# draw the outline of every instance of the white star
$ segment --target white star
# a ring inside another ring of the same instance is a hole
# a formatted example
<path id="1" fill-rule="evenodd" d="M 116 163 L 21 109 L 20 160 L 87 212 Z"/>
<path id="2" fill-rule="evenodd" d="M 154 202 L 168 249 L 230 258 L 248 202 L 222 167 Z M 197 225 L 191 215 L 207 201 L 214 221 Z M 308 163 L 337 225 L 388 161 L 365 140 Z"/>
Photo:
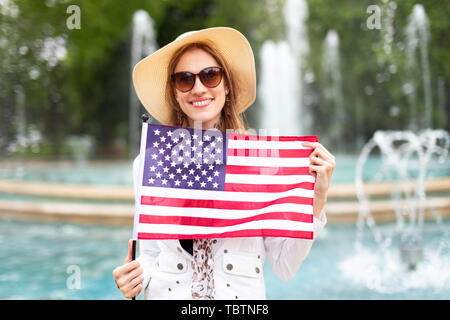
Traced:
<path id="1" fill-rule="evenodd" d="M 181 182 L 178 180 L 175 181 L 175 186 L 179 186 Z"/>
<path id="2" fill-rule="evenodd" d="M 160 154 L 164 154 L 164 149 L 162 148 L 160 148 L 159 151 Z"/>
<path id="3" fill-rule="evenodd" d="M 164 173 L 168 173 L 169 169 L 168 167 L 164 167 L 163 169 Z"/>
<path id="4" fill-rule="evenodd" d="M 156 140 L 153 144 L 153 145 L 155 148 L 159 146 L 159 144 Z"/>
<path id="5" fill-rule="evenodd" d="M 168 180 L 164 179 L 163 178 L 162 183 L 163 185 L 167 185 Z"/>
<path id="6" fill-rule="evenodd" d="M 214 188 L 218 188 L 218 183 L 214 182 L 213 185 Z"/>
<path id="7" fill-rule="evenodd" d="M 181 168 L 177 168 L 176 170 L 177 174 L 180 174 L 182 170 Z"/>
<path id="8" fill-rule="evenodd" d="M 184 168 L 188 168 L 189 167 L 189 163 L 188 162 L 184 162 L 183 164 Z"/>
<path id="9" fill-rule="evenodd" d="M 219 176 L 220 172 L 216 170 L 214 173 L 214 176 Z"/>
<path id="10" fill-rule="evenodd" d="M 202 175 L 206 175 L 207 171 L 206 170 L 202 170 L 201 174 L 202 172 Z"/>
<path id="11" fill-rule="evenodd" d="M 199 137 L 197 136 L 199 135 L 195 134 L 191 137 L 195 140 Z"/>
<path id="12" fill-rule="evenodd" d="M 163 165 L 163 161 L 159 160 L 157 163 L 158 166 L 162 166 Z"/>
<path id="13" fill-rule="evenodd" d="M 185 135 L 184 131 L 183 133 L 182 131 L 180 134 L 180 137 L 184 139 Z"/>
<path id="14" fill-rule="evenodd" d="M 167 149 L 171 149 L 172 146 L 171 143 L 167 143 L 166 146 Z"/>
<path id="15" fill-rule="evenodd" d="M 210 137 L 211 138 L 209 135 L 205 135 L 204 138 L 205 141 L 210 141 Z"/>
<path id="16" fill-rule="evenodd" d="M 207 181 L 210 182 L 212 182 L 213 179 L 210 175 L 208 178 L 207 176 Z"/>
<path id="17" fill-rule="evenodd" d="M 215 162 L 217 163 L 215 164 L 220 164 L 223 162 L 219 159 L 218 158 Z"/>
<path id="18" fill-rule="evenodd" d="M 154 129 L 154 134 L 157 135 L 159 135 L 160 132 L 157 128 L 155 131 Z"/>
<path id="19" fill-rule="evenodd" d="M 179 139 L 178 137 L 174 137 L 176 138 L 172 138 L 172 140 L 174 143 L 178 143 Z"/>
<path id="20" fill-rule="evenodd" d="M 151 166 L 150 169 L 150 171 L 154 172 L 156 168 L 155 166 Z"/>
<path id="21" fill-rule="evenodd" d="M 216 154 L 220 153 L 223 151 L 219 148 L 217 149 L 216 150 Z"/>
<path id="22" fill-rule="evenodd" d="M 169 161 L 170 160 L 170 156 L 168 155 L 165 156 L 165 161 Z"/>
<path id="23" fill-rule="evenodd" d="M 200 184 L 203 189 L 206 185 L 206 183 L 205 182 L 201 182 Z"/>
<path id="24" fill-rule="evenodd" d="M 189 172 L 190 175 L 193 175 L 194 173 L 194 169 L 190 169 Z"/>
<path id="25" fill-rule="evenodd" d="M 169 179 L 174 179 L 174 174 L 172 173 L 169 174 Z"/>
<path id="26" fill-rule="evenodd" d="M 159 172 L 157 172 L 156 175 L 157 178 L 161 178 L 161 175 L 163 175 Z"/>
<path id="27" fill-rule="evenodd" d="M 217 141 L 220 142 L 222 141 L 222 137 L 217 137 Z"/>
<path id="28" fill-rule="evenodd" d="M 189 181 L 187 182 L 189 187 L 192 187 L 193 186 L 193 182 L 191 181 Z"/>
<path id="29" fill-rule="evenodd" d="M 156 160 L 157 158 L 157 154 L 152 154 L 152 160 Z"/>
<path id="30" fill-rule="evenodd" d="M 200 176 L 197 175 L 194 177 L 195 181 L 199 181 L 200 180 Z"/>
<path id="31" fill-rule="evenodd" d="M 214 168 L 215 167 L 211 164 L 210 166 L 209 164 L 209 170 L 213 170 Z"/>
<path id="32" fill-rule="evenodd" d="M 187 175 L 185 174 L 183 175 L 182 176 L 182 180 L 186 180 L 187 179 Z"/>
<path id="33" fill-rule="evenodd" d="M 168 131 L 167 134 L 170 138 L 172 135 L 172 131 Z"/>
<path id="34" fill-rule="evenodd" d="M 154 179 L 153 178 L 149 178 L 148 181 L 149 184 L 153 184 L 154 183 Z"/>
<path id="35" fill-rule="evenodd" d="M 165 142 L 166 138 L 167 137 L 162 136 L 160 139 L 161 142 Z"/>

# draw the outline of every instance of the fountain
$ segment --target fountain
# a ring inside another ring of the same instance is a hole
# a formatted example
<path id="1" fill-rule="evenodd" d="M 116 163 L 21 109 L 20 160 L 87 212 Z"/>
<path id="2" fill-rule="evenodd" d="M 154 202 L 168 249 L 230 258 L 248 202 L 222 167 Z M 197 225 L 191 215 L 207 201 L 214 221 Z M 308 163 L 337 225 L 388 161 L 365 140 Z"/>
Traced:
<path id="1" fill-rule="evenodd" d="M 408 24 L 406 28 L 406 67 L 409 73 L 409 82 L 405 84 L 404 88 L 408 96 L 411 109 L 410 122 L 410 130 L 417 130 L 432 127 L 432 111 L 431 88 L 430 71 L 428 54 L 429 30 L 429 23 L 424 8 L 421 4 L 416 4 L 408 20 Z M 415 82 L 414 79 L 420 79 L 422 84 Z M 423 97 L 418 97 L 419 92 L 423 92 Z M 417 58 L 417 49 L 420 54 L 420 59 Z"/>
<path id="2" fill-rule="evenodd" d="M 395 293 L 413 288 L 434 286 L 442 288 L 450 278 L 450 273 L 444 269 L 448 262 L 442 252 L 450 246 L 448 231 L 444 230 L 436 250 L 423 241 L 423 227 L 426 210 L 432 213 L 436 222 L 436 227 L 439 231 L 442 221 L 441 217 L 427 202 L 425 186 L 427 175 L 436 161 L 442 163 L 447 159 L 450 143 L 450 136 L 447 131 L 426 129 L 418 134 L 408 131 L 377 131 L 372 138 L 363 148 L 357 163 L 355 182 L 360 207 L 357 225 L 356 254 L 340 263 L 340 269 L 345 275 L 366 283 L 368 288 L 385 293 Z M 377 225 L 375 218 L 371 212 L 370 183 L 367 183 L 368 178 L 363 169 L 371 154 L 378 150 L 382 161 L 379 169 L 372 173 L 372 180 L 389 182 L 391 199 L 394 203 L 396 220 L 395 226 Z M 373 245 L 375 239 L 375 249 L 367 249 L 369 245 Z M 367 228 L 370 232 L 368 237 L 364 232 Z M 443 281 L 436 281 L 439 277 Z"/>
<path id="3" fill-rule="evenodd" d="M 129 134 L 130 156 L 135 157 L 139 150 L 140 132 L 140 116 L 143 112 L 140 112 L 140 104 L 135 92 L 133 86 L 131 73 L 135 65 L 144 57 L 156 51 L 157 47 L 153 25 L 153 21 L 147 12 L 143 10 L 137 10 L 133 16 L 133 27 L 131 43 L 130 77 L 129 116 Z"/>
<path id="4" fill-rule="evenodd" d="M 311 120 L 307 116 L 303 109 L 302 97 L 303 93 L 302 72 L 302 56 L 308 53 L 309 47 L 306 31 L 306 20 L 308 13 L 308 8 L 305 0 L 298 1 L 287 0 L 284 9 L 284 17 L 287 29 L 287 35 L 286 40 L 275 43 L 269 40 L 264 43 L 261 50 L 261 75 L 260 86 L 258 91 L 260 95 L 262 104 L 262 115 L 260 123 L 260 128 L 276 130 L 281 134 L 292 135 L 301 135 L 308 131 Z M 286 121 L 286 119 L 291 119 L 291 121 Z"/>
<path id="5" fill-rule="evenodd" d="M 342 125 L 343 123 L 347 123 L 343 99 L 342 86 L 342 76 L 340 68 L 339 41 L 339 36 L 335 30 L 329 30 L 325 38 L 323 46 L 323 53 L 321 63 L 323 82 L 323 91 L 326 104 L 322 113 L 323 115 L 330 114 L 329 128 L 327 134 L 329 137 L 329 144 L 334 146 L 338 152 L 343 152 L 346 142 L 343 136 L 344 127 Z"/>

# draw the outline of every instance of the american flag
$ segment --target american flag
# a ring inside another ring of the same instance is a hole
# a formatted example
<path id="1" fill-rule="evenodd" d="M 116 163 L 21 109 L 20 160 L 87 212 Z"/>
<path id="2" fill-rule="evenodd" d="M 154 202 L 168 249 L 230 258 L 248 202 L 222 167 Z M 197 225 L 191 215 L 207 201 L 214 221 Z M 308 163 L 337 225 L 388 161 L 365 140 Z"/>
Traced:
<path id="1" fill-rule="evenodd" d="M 190 239 L 263 236 L 313 239 L 313 199 L 315 178 L 309 173 L 309 156 L 313 149 L 301 146 L 302 141 L 318 141 L 316 136 L 301 137 L 261 136 L 231 133 L 223 133 L 217 130 L 206 130 L 149 124 L 144 123 L 142 128 L 138 190 L 135 207 L 134 239 Z"/>

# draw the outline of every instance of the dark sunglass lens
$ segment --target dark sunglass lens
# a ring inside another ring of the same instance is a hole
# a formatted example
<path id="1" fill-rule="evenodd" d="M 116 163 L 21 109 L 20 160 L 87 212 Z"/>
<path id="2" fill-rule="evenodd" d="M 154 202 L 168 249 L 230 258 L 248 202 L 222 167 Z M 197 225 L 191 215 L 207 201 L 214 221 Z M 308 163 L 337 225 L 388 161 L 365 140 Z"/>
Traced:
<path id="1" fill-rule="evenodd" d="M 195 77 L 196 76 L 191 73 L 185 72 L 182 72 L 175 74 L 175 84 L 177 89 L 184 92 L 191 90 L 193 86 L 195 81 Z"/>
<path id="2" fill-rule="evenodd" d="M 200 72 L 199 76 L 201 80 L 204 85 L 211 88 L 215 87 L 220 83 L 222 74 L 222 70 L 219 68 L 206 68 Z"/>

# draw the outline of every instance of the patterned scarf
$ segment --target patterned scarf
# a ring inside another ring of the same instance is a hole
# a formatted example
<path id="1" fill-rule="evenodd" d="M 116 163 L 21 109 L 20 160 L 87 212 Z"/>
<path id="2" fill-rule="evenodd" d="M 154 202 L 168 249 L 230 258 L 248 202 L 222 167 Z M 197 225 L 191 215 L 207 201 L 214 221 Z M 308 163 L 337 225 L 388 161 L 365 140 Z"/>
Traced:
<path id="1" fill-rule="evenodd" d="M 212 239 L 193 239 L 193 256 L 194 260 L 191 264 L 193 271 L 191 292 L 193 299 L 214 299 L 214 285 L 213 272 L 214 262 L 212 252 Z"/>

